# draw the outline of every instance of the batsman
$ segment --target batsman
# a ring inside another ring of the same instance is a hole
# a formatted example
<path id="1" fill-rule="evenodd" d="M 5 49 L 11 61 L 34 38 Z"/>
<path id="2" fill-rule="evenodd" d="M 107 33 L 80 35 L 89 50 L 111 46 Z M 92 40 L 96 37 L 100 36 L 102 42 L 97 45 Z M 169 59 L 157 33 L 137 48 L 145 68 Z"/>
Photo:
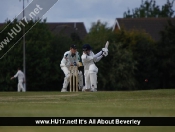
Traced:
<path id="1" fill-rule="evenodd" d="M 80 66 L 80 59 L 78 51 L 77 53 L 77 49 L 76 45 L 71 45 L 70 48 L 70 50 L 64 53 L 64 55 L 61 61 L 61 62 L 60 66 L 63 71 L 65 75 L 62 90 L 61 88 L 61 92 L 67 92 L 67 88 L 70 81 L 70 72 L 69 70 L 70 66 Z M 83 76 L 81 71 L 79 72 L 78 73 L 78 77 L 79 89 L 82 89 L 83 85 Z"/>
<path id="2" fill-rule="evenodd" d="M 85 81 L 85 85 L 82 90 L 83 91 L 87 91 L 96 92 L 97 90 L 97 77 L 98 69 L 95 64 L 97 62 L 101 60 L 102 58 L 107 56 L 108 54 L 108 48 L 109 42 L 107 41 L 105 46 L 101 51 L 96 54 L 94 54 L 90 45 L 88 44 L 84 44 L 83 47 L 83 55 L 81 56 L 83 65 L 84 65 L 84 73 Z"/>

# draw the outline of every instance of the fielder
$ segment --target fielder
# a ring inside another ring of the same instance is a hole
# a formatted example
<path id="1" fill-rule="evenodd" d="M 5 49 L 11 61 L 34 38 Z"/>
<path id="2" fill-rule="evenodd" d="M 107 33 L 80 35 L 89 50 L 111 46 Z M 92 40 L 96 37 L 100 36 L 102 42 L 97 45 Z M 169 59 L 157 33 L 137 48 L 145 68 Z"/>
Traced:
<path id="1" fill-rule="evenodd" d="M 84 65 L 84 69 L 85 73 L 84 72 L 85 80 L 85 87 L 83 87 L 82 91 L 89 91 L 96 92 L 97 90 L 97 77 L 98 69 L 95 64 L 97 62 L 101 60 L 105 55 L 105 58 L 108 54 L 108 48 L 109 42 L 107 41 L 105 48 L 102 48 L 102 51 L 101 51 L 96 54 L 93 53 L 92 50 L 91 46 L 88 44 L 83 45 L 83 55 L 81 56 L 83 65 Z"/>
<path id="2" fill-rule="evenodd" d="M 64 53 L 64 55 L 61 61 L 61 62 L 60 66 L 63 71 L 65 75 L 65 76 L 62 89 L 61 92 L 67 92 L 67 87 L 70 81 L 70 74 L 69 67 L 74 65 L 75 66 L 80 66 L 79 60 L 80 61 L 79 53 L 77 51 L 76 45 L 71 45 L 70 50 Z M 79 89 L 82 89 L 83 85 L 83 77 L 82 72 L 78 72 L 78 77 Z"/>
<path id="3" fill-rule="evenodd" d="M 26 91 L 23 85 L 25 82 L 25 78 L 24 74 L 19 67 L 18 70 L 16 74 L 12 77 L 11 76 L 11 80 L 17 77 L 18 77 L 18 83 L 17 88 L 19 93 L 22 89 L 22 92 L 26 92 Z"/>

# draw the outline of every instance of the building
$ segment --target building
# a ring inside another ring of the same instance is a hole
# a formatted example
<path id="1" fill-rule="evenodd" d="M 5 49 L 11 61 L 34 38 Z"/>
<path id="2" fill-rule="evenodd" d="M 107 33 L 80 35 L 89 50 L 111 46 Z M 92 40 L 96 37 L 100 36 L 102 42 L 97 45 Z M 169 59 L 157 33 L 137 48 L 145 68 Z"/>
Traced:
<path id="1" fill-rule="evenodd" d="M 58 34 L 61 34 L 71 37 L 72 33 L 76 33 L 80 38 L 80 39 L 84 39 L 84 38 L 87 34 L 87 32 L 85 26 L 83 22 L 61 22 L 49 23 L 50 22 L 46 23 L 48 26 L 48 27 L 52 33 L 60 35 Z M 4 24 L 5 23 L 0 23 L 0 29 Z"/>
<path id="2" fill-rule="evenodd" d="M 144 31 L 143 30 L 150 35 L 153 39 L 157 41 L 160 40 L 160 36 L 161 37 L 159 33 L 160 33 L 160 31 L 164 30 L 164 28 L 168 21 L 169 19 L 175 26 L 175 18 L 116 18 L 115 24 L 113 28 L 113 31 L 118 29 L 123 28 L 127 30 L 131 30 L 136 29 L 136 30 L 140 30 Z"/>
<path id="3" fill-rule="evenodd" d="M 77 35 L 81 38 L 79 39 L 84 39 L 84 38 L 87 34 L 87 32 L 85 26 L 83 22 L 70 22 L 64 23 L 66 22 L 62 23 L 59 23 L 59 22 L 57 23 L 47 23 L 48 26 L 51 32 L 55 34 L 63 34 L 67 36 L 71 36 L 72 32 L 73 33 L 79 34 Z"/>

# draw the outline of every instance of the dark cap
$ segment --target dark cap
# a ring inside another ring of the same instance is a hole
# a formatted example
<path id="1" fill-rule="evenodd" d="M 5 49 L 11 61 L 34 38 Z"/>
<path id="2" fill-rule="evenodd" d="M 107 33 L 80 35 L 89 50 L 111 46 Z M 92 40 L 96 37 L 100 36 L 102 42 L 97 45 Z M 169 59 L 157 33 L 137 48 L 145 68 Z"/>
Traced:
<path id="1" fill-rule="evenodd" d="M 88 44 L 84 44 L 82 48 L 84 50 L 82 51 L 92 50 L 92 47 Z"/>
<path id="2" fill-rule="evenodd" d="M 73 46 L 72 44 L 70 48 L 77 49 L 76 45 L 74 43 Z"/>

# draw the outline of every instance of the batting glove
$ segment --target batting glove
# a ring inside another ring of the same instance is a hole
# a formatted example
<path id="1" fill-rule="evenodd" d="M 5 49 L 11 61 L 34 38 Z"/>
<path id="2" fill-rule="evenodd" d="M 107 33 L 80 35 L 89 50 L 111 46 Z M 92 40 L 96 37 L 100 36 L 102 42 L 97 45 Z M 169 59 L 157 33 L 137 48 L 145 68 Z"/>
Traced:
<path id="1" fill-rule="evenodd" d="M 108 52 L 103 52 L 103 56 L 105 56 L 105 58 L 108 54 Z"/>
<path id="2" fill-rule="evenodd" d="M 106 48 L 102 48 L 102 55 L 106 57 L 108 54 L 108 49 Z"/>
<path id="3" fill-rule="evenodd" d="M 108 52 L 108 49 L 106 48 L 102 48 L 103 53 L 104 52 Z"/>

